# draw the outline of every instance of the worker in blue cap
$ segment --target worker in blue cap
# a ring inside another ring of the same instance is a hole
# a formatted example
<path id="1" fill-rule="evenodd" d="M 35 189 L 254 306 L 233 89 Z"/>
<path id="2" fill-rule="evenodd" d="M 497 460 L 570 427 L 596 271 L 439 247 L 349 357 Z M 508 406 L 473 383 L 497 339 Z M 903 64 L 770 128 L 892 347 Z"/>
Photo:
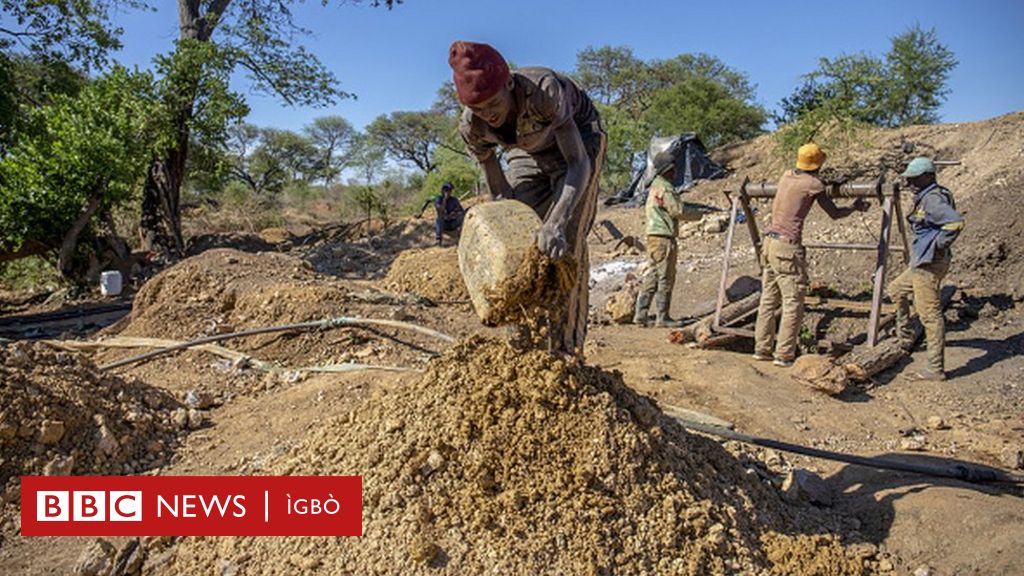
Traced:
<path id="1" fill-rule="evenodd" d="M 442 246 L 443 232 L 458 232 L 462 227 L 465 211 L 458 199 L 452 194 L 454 187 L 451 182 L 445 181 L 441 187 L 441 193 L 433 198 L 426 201 L 417 215 L 419 218 L 427 207 L 433 202 L 436 213 L 435 228 L 436 234 L 436 245 Z"/>
<path id="2" fill-rule="evenodd" d="M 937 183 L 934 163 L 928 157 L 917 157 L 912 160 L 901 175 L 915 191 L 912 210 L 907 218 L 913 235 L 910 259 L 907 269 L 889 284 L 888 293 L 897 307 L 896 326 L 897 336 L 908 349 L 912 346 L 913 333 L 909 326 L 909 307 L 911 298 L 924 328 L 927 343 L 928 367 L 914 375 L 920 379 L 938 381 L 946 379 L 944 360 L 945 329 L 940 294 L 942 281 L 948 271 L 952 257 L 951 246 L 964 226 L 964 218 L 957 212 L 951 192 Z"/>

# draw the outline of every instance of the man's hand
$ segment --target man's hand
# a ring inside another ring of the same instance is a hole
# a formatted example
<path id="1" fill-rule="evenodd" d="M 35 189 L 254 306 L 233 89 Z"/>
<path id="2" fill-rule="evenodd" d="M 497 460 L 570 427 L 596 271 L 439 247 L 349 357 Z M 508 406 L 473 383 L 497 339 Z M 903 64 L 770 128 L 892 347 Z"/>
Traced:
<path id="1" fill-rule="evenodd" d="M 871 204 L 862 198 L 856 198 L 852 206 L 856 211 L 864 212 L 868 210 Z"/>
<path id="2" fill-rule="evenodd" d="M 559 259 L 566 255 L 567 251 L 567 243 L 564 231 L 564 225 L 557 223 L 545 222 L 539 230 L 536 236 L 536 240 L 537 246 L 541 252 L 553 259 Z"/>

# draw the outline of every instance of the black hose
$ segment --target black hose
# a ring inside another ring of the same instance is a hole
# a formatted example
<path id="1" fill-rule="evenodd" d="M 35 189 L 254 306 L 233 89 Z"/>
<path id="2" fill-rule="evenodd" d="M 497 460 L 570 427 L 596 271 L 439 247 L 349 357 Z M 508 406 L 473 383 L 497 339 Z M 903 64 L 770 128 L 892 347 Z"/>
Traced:
<path id="1" fill-rule="evenodd" d="M 880 457 L 866 457 L 828 451 L 772 439 L 756 437 L 719 427 L 673 417 L 679 424 L 688 429 L 727 439 L 802 455 L 878 469 L 893 470 L 956 479 L 972 483 L 986 483 L 991 482 L 1024 484 L 1024 474 L 1016 474 L 992 468 L 959 463 L 949 466 L 936 466 L 908 463 Z"/>

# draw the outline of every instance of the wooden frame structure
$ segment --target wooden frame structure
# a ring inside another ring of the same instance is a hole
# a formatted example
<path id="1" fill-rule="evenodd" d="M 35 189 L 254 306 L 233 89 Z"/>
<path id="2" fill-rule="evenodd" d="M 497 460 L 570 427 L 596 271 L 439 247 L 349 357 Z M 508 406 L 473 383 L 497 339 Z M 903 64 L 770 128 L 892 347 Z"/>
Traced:
<path id="1" fill-rule="evenodd" d="M 881 316 L 885 273 L 890 249 L 902 253 L 905 264 L 910 253 L 900 199 L 900 191 L 898 183 L 887 183 L 881 178 L 873 182 L 858 182 L 834 183 L 826 186 L 826 193 L 832 198 L 877 198 L 882 206 L 882 214 L 877 244 L 855 243 L 805 243 L 804 247 L 810 249 L 853 250 L 875 250 L 877 255 L 873 279 L 872 301 L 869 308 L 868 345 L 873 347 L 877 343 Z M 710 327 L 715 332 L 750 337 L 754 336 L 753 331 L 738 327 L 757 312 L 756 308 L 725 323 L 721 322 L 723 308 L 727 302 L 726 292 L 730 268 L 730 262 L 738 214 L 742 209 L 755 252 L 755 258 L 760 269 L 761 261 L 762 240 L 750 202 L 752 198 L 773 198 L 777 192 L 777 185 L 764 182 L 752 184 L 747 178 L 736 192 L 726 189 L 725 193 L 731 204 L 729 226 L 727 231 L 725 251 L 714 317 Z M 893 249 L 889 247 L 894 216 L 902 245 Z M 863 304 L 832 300 L 827 303 L 833 306 L 863 310 Z"/>

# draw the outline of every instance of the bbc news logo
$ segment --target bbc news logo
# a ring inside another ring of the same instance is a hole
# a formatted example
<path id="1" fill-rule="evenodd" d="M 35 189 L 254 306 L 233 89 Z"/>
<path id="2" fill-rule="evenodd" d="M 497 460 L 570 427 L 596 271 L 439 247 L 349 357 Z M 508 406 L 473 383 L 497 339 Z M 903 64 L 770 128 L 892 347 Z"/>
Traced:
<path id="1" fill-rule="evenodd" d="M 36 491 L 36 520 L 40 522 L 65 522 L 69 521 L 80 522 L 142 522 L 142 491 L 91 491 Z"/>
<path id="2" fill-rule="evenodd" d="M 360 536 L 362 532 L 362 478 L 357 476 L 311 477 L 307 476 L 285 477 L 254 476 L 216 477 L 204 476 L 148 477 L 21 477 L 22 536 L 150 536 L 172 535 L 191 536 Z"/>

